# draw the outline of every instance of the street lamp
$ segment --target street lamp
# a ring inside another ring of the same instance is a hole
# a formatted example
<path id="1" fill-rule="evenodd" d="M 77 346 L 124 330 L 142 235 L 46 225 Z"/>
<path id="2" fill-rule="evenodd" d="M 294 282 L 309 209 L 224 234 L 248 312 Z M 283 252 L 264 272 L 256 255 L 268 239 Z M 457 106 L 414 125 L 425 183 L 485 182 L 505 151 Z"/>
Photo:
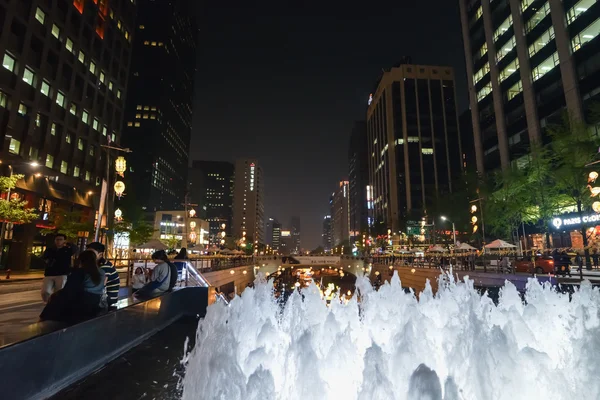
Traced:
<path id="1" fill-rule="evenodd" d="M 451 222 L 452 226 L 453 236 L 453 241 L 455 247 L 456 245 L 456 234 L 455 225 L 453 221 L 451 221 L 444 216 L 441 216 L 441 218 L 443 221 L 447 221 Z"/>

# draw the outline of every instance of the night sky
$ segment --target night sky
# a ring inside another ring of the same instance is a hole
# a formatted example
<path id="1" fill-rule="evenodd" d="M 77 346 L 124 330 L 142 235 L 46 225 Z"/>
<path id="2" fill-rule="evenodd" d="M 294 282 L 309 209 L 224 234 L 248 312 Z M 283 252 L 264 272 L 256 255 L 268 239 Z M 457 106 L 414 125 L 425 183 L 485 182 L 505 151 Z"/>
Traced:
<path id="1" fill-rule="evenodd" d="M 192 142 L 190 158 L 229 161 L 242 157 L 257 157 L 262 165 L 265 179 L 265 217 L 276 217 L 287 227 L 293 214 L 301 218 L 303 248 L 312 249 L 321 244 L 322 219 L 329 211 L 328 199 L 340 179 L 347 177 L 347 147 L 353 122 L 365 118 L 368 95 L 373 91 L 382 69 L 398 63 L 402 56 L 411 56 L 414 64 L 449 65 L 455 68 L 458 79 L 459 112 L 467 108 L 466 82 L 458 3 L 453 0 L 414 0 L 343 2 L 305 0 L 300 4 L 278 1 L 234 1 L 204 1 L 199 16 L 200 40 Z"/>

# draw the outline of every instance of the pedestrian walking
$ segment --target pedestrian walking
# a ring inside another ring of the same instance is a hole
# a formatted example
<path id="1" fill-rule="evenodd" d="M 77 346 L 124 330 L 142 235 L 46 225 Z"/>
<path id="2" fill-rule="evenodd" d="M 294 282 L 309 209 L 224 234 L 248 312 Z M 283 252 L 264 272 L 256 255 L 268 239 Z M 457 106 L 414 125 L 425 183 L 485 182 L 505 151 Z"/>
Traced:
<path id="1" fill-rule="evenodd" d="M 55 237 L 54 246 L 46 249 L 42 258 L 46 265 L 41 291 L 41 295 L 44 302 L 48 302 L 51 295 L 55 292 L 62 289 L 66 285 L 67 277 L 71 273 L 72 262 L 72 258 L 76 251 L 76 247 L 66 241 L 66 235 L 58 233 Z"/>

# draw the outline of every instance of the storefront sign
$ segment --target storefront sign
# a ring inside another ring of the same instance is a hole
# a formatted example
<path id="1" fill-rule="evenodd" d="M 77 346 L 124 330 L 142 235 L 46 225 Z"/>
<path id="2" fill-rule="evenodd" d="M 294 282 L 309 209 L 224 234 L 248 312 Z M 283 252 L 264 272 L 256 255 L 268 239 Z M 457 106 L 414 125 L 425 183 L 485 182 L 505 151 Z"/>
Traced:
<path id="1" fill-rule="evenodd" d="M 582 217 L 577 216 L 564 218 L 565 217 L 556 217 L 552 219 L 552 224 L 556 229 L 567 228 L 577 226 L 582 224 L 591 224 L 600 223 L 600 214 L 589 214 Z"/>

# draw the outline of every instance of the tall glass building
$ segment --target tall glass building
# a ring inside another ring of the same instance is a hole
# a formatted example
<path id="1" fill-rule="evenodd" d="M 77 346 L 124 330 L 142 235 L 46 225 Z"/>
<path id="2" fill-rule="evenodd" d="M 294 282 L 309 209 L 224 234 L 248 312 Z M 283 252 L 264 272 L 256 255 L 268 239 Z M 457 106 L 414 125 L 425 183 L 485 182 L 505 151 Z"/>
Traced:
<path id="1" fill-rule="evenodd" d="M 549 124 L 560 121 L 565 108 L 574 119 L 585 119 L 587 105 L 597 100 L 600 89 L 600 42 L 598 38 L 600 31 L 600 4 L 593 0 L 459 0 L 469 88 L 470 107 L 472 116 L 476 164 L 479 172 L 501 167 L 506 170 L 511 164 L 519 166 L 527 164 L 529 143 L 544 140 L 544 130 Z"/>
<path id="2" fill-rule="evenodd" d="M 451 67 L 414 65 L 408 62 L 384 71 L 378 83 L 376 91 L 370 96 L 367 112 L 368 155 L 369 163 L 369 178 L 373 191 L 372 195 L 374 219 L 396 232 L 402 229 L 406 221 L 424 216 L 440 197 L 452 190 L 452 183 L 462 170 L 462 154 L 456 102 L 454 73 Z"/>

